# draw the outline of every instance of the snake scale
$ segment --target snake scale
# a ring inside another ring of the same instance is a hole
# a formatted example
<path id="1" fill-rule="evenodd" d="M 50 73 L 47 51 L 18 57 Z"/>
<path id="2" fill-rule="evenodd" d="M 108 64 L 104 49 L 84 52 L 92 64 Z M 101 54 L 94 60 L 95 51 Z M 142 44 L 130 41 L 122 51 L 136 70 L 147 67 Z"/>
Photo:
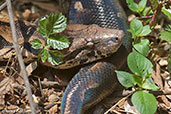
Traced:
<path id="1" fill-rule="evenodd" d="M 72 0 L 69 13 L 69 22 L 70 24 L 64 32 L 64 34 L 68 36 L 71 43 L 71 45 L 67 50 L 61 51 L 64 55 L 64 63 L 57 66 L 53 66 L 47 63 L 45 65 L 59 69 L 69 68 L 83 64 L 88 64 L 81 68 L 79 72 L 73 77 L 66 89 L 62 101 L 61 110 L 62 114 L 83 114 L 87 109 L 96 104 L 113 91 L 116 85 L 116 77 L 115 70 L 120 69 L 125 62 L 128 54 L 131 48 L 130 37 L 127 31 L 127 26 L 126 17 L 122 8 L 119 3 L 119 0 Z M 45 39 L 35 32 L 37 28 L 33 25 L 27 24 L 27 22 L 17 21 L 16 24 L 18 28 L 21 32 L 18 33 L 19 38 L 18 40 L 20 45 L 28 50 L 29 53 L 31 53 L 31 58 L 34 58 L 34 55 L 37 55 L 38 50 L 32 49 L 28 43 L 31 40 L 35 38 L 39 38 L 43 44 Z M 0 47 L 1 51 L 0 56 L 0 61 L 10 55 L 11 49 L 7 46 L 12 46 L 12 42 L 10 34 L 6 34 L 7 29 L 3 30 L 1 28 L 0 33 L 0 43 L 2 44 Z M 9 26 L 9 23 L 3 22 L 0 21 L 0 26 L 6 25 L 2 27 Z M 30 32 L 26 33 L 24 32 L 29 30 Z M 27 58 L 29 55 L 27 53 Z"/>
<path id="2" fill-rule="evenodd" d="M 62 102 L 62 114 L 83 114 L 85 110 L 89 109 L 88 108 L 102 100 L 105 96 L 109 95 L 115 87 L 116 85 L 116 77 L 115 70 L 119 69 L 124 63 L 129 52 L 131 47 L 129 34 L 127 32 L 127 27 L 126 18 L 123 10 L 119 4 L 119 0 L 72 0 L 70 12 L 70 22 L 76 24 L 96 24 L 102 27 L 107 28 L 113 28 L 121 30 L 123 30 L 125 34 L 121 46 L 116 53 L 115 53 L 109 58 L 105 60 L 99 61 L 92 64 L 81 69 L 79 73 L 78 72 L 70 82 L 65 91 Z"/>

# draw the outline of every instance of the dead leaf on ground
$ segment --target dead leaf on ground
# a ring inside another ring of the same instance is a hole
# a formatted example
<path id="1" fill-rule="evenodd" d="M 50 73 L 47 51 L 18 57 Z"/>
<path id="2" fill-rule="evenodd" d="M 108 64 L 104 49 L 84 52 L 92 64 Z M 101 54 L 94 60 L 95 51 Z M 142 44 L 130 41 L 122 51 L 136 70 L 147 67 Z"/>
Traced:
<path id="1" fill-rule="evenodd" d="M 9 92 L 13 92 L 13 88 L 12 83 L 13 85 L 13 80 L 12 79 L 8 77 L 4 77 L 3 80 L 0 81 L 0 95 L 1 95 L 5 94 Z"/>

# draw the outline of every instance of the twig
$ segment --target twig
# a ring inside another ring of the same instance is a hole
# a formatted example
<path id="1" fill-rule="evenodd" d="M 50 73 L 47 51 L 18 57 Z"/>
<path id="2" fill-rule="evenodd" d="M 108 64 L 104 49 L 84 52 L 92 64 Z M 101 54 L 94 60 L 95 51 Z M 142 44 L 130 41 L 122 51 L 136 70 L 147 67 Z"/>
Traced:
<path id="1" fill-rule="evenodd" d="M 103 114 L 106 114 L 112 110 L 113 109 L 119 104 L 123 101 L 124 101 L 136 91 L 134 91 L 128 95 L 120 100 L 108 110 Z"/>
<path id="2" fill-rule="evenodd" d="M 58 83 L 60 82 L 51 81 L 42 81 L 40 82 L 43 86 L 48 87 L 60 86 L 58 87 L 62 86 Z"/>
<path id="3" fill-rule="evenodd" d="M 7 5 L 7 3 L 5 1 L 0 7 L 0 11 L 4 9 Z"/>
<path id="4" fill-rule="evenodd" d="M 41 83 L 40 77 L 38 77 L 38 82 L 40 89 L 42 97 L 44 95 L 43 92 L 42 86 Z"/>
<path id="5" fill-rule="evenodd" d="M 23 60 L 23 59 L 19 50 L 19 46 L 18 45 L 16 32 L 15 25 L 13 17 L 12 7 L 11 4 L 11 0 L 6 0 L 8 12 L 9 16 L 11 29 L 12 33 L 13 40 L 13 44 L 17 54 L 18 59 L 21 69 L 23 76 L 24 82 L 26 87 L 27 93 L 27 95 L 29 99 L 30 107 L 31 105 L 32 114 L 35 114 L 35 105 L 33 101 L 32 94 L 31 90 L 30 85 L 27 74 Z"/>
<path id="6" fill-rule="evenodd" d="M 1 6 L 0 4 L 0 11 L 2 11 L 5 7 L 6 9 L 7 4 L 5 1 Z M 14 0 L 11 1 L 13 2 Z"/>
<path id="7" fill-rule="evenodd" d="M 12 57 L 10 56 L 8 61 L 4 70 L 3 76 L 4 76 L 6 71 L 7 71 L 8 66 Z"/>

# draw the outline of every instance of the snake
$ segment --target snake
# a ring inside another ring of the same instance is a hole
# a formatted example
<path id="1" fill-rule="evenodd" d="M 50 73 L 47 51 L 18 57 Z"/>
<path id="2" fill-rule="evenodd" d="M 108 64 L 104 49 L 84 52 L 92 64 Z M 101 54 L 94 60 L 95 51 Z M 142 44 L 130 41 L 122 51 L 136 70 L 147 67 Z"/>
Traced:
<path id="1" fill-rule="evenodd" d="M 62 100 L 61 109 L 61 114 L 82 114 L 91 107 L 99 102 L 105 97 L 113 92 L 116 87 L 116 75 L 115 70 L 119 70 L 123 65 L 126 61 L 126 59 L 131 49 L 131 45 L 130 36 L 127 31 L 128 25 L 127 26 L 126 16 L 123 9 L 119 3 L 119 0 L 71 0 L 69 15 L 69 23 L 66 29 L 62 34 L 66 35 L 71 43 L 70 47 L 66 49 L 60 51 L 64 56 L 64 62 L 58 65 L 52 65 L 47 62 L 43 63 L 44 65 L 58 69 L 67 69 L 72 68 L 76 66 L 83 65 L 79 71 L 72 79 L 69 83 L 65 90 Z M 39 34 L 37 26 L 36 26 L 25 21 L 18 20 L 15 21 L 17 30 L 18 40 L 19 46 L 20 44 L 22 54 L 26 61 L 27 62 L 33 59 L 37 58 L 38 52 L 40 50 L 33 49 L 29 43 L 32 39 L 38 38 L 43 44 L 47 40 Z M 0 21 L 0 30 L 0 44 L 2 44 L 0 47 L 0 61 L 8 60 L 9 56 L 15 55 L 15 51 L 12 47 L 12 38 L 10 33 L 6 33 L 10 31 L 9 28 L 9 23 L 4 21 Z"/>

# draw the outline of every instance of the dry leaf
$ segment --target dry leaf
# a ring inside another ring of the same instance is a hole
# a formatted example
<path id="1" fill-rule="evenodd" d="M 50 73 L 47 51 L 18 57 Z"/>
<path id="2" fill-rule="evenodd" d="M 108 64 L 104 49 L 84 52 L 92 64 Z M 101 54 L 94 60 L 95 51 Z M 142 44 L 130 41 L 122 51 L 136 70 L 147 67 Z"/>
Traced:
<path id="1" fill-rule="evenodd" d="M 1 95 L 5 94 L 9 92 L 13 92 L 13 87 L 12 86 L 13 82 L 12 79 L 8 78 L 10 77 L 6 77 L 1 81 L 0 82 L 0 95 Z"/>

